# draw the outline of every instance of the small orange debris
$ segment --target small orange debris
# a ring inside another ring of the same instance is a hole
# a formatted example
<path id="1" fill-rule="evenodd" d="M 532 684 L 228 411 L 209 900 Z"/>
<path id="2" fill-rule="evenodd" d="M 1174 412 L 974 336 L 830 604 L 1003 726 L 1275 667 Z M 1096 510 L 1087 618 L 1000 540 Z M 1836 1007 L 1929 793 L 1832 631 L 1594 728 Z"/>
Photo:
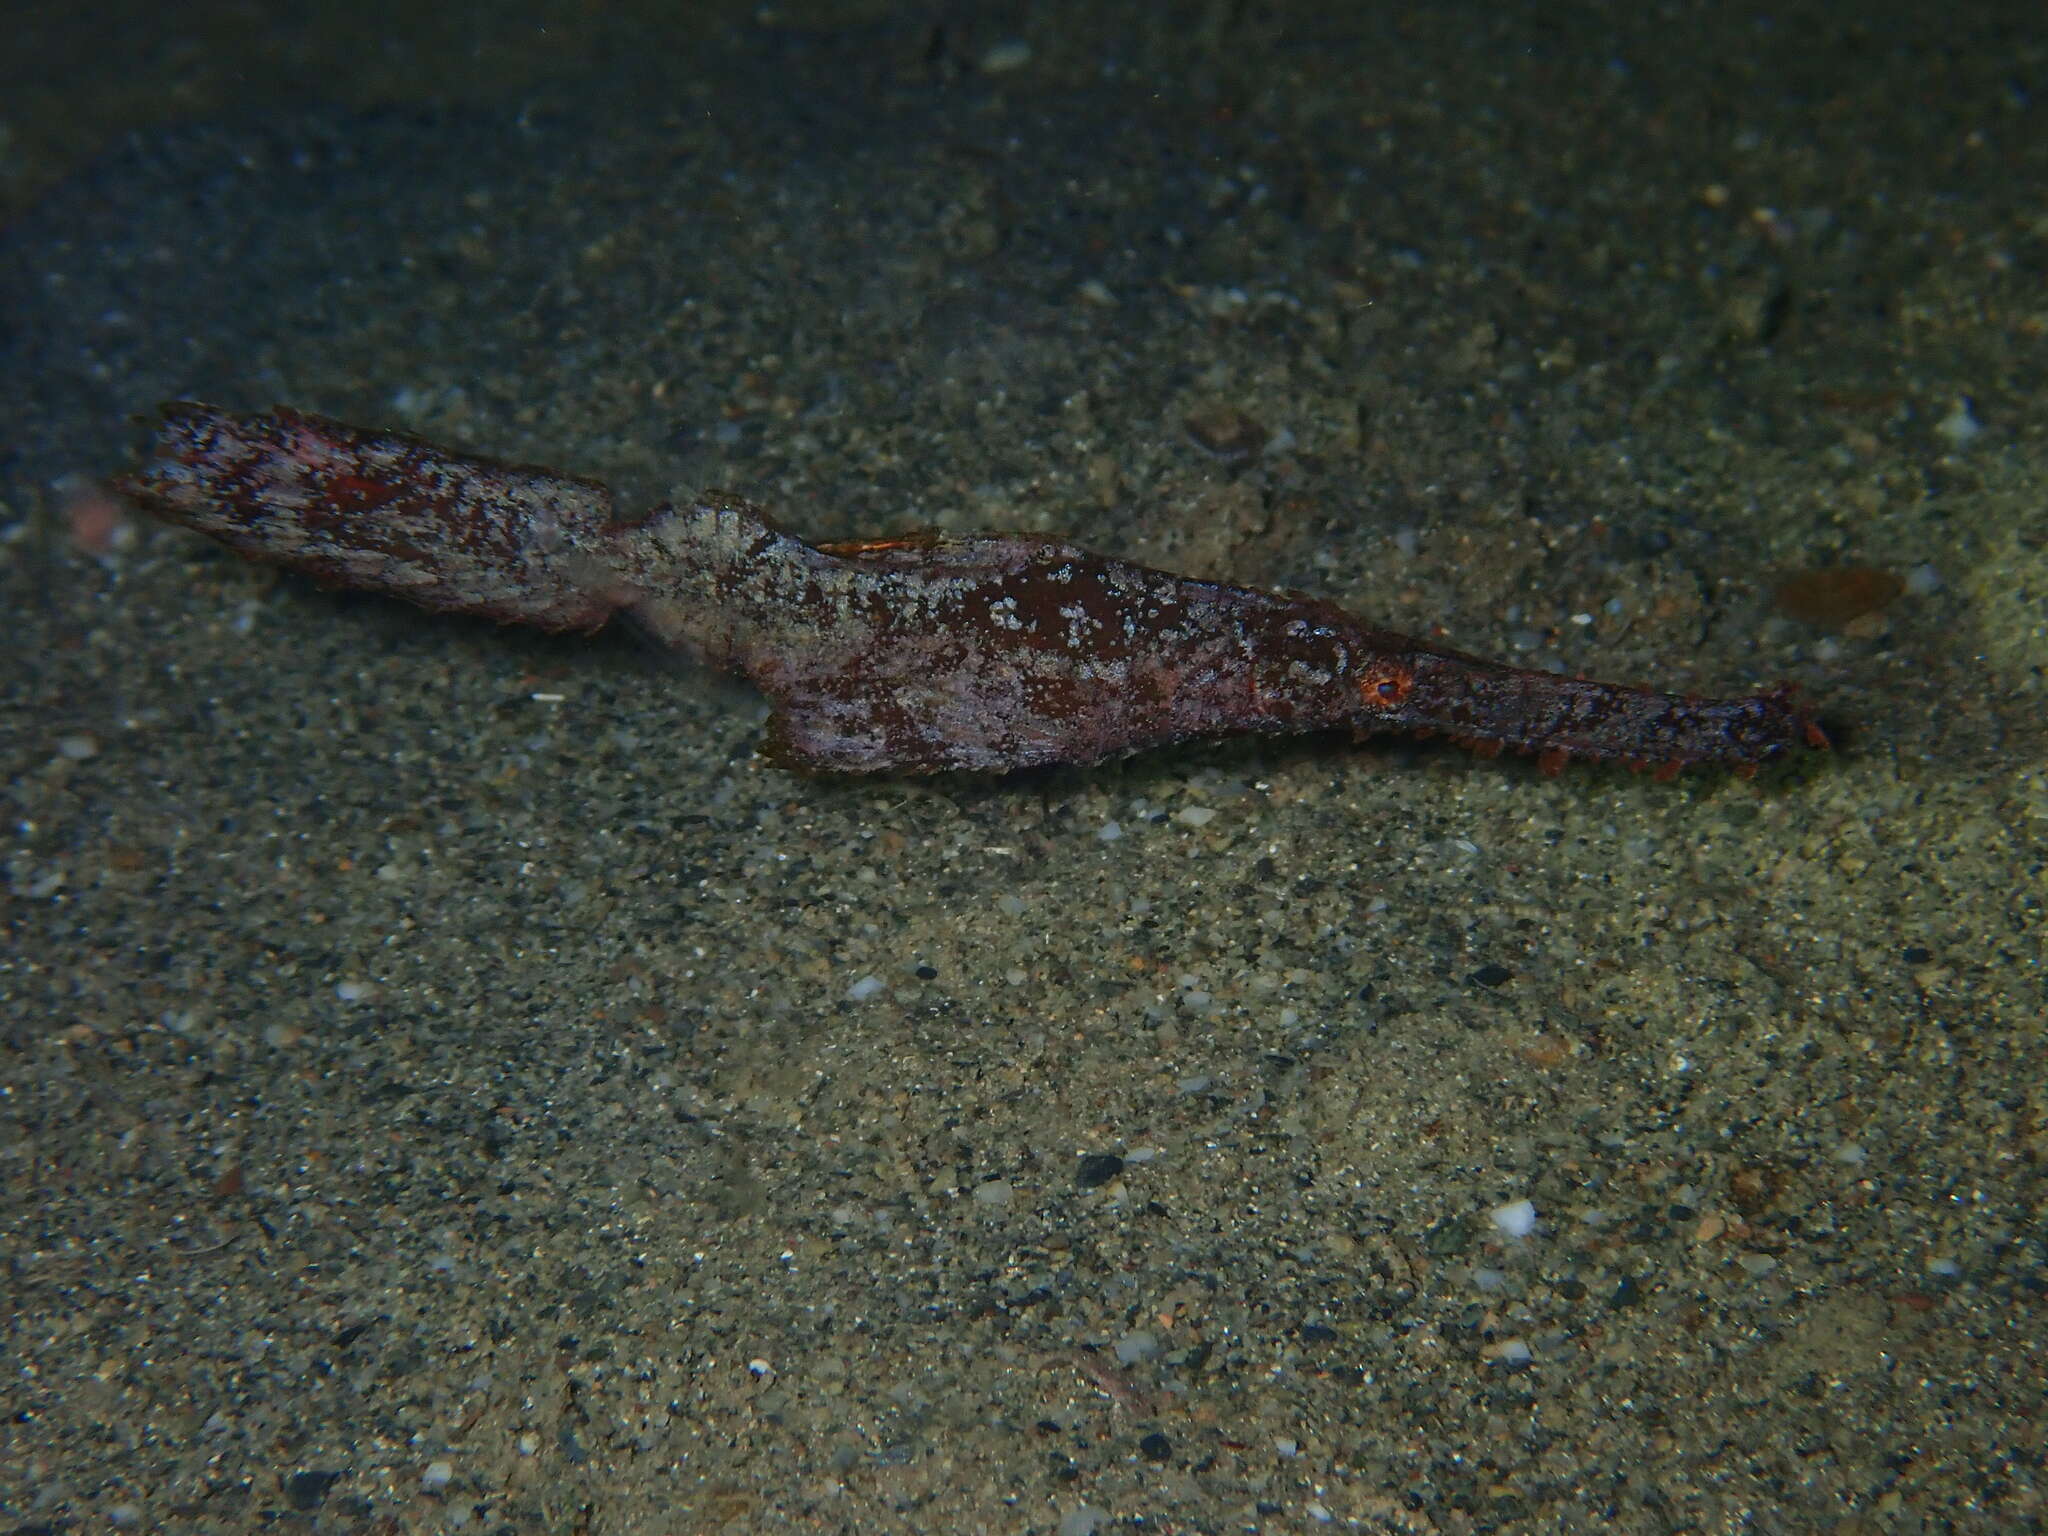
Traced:
<path id="1" fill-rule="evenodd" d="M 1774 594 L 1774 605 L 1782 614 L 1822 628 L 1839 629 L 1862 617 L 1882 611 L 1905 592 L 1905 582 L 1894 573 L 1874 567 L 1849 565 L 1816 568 L 1798 572 L 1781 582 Z"/>

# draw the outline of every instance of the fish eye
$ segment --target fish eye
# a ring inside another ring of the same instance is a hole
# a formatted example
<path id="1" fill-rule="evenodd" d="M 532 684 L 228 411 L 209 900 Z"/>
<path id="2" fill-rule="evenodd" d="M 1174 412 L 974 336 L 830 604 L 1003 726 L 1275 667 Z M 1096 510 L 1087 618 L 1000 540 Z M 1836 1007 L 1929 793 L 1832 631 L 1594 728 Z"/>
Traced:
<path id="1" fill-rule="evenodd" d="M 1409 668 L 1388 662 L 1381 662 L 1367 668 L 1359 679 L 1359 691 L 1366 704 L 1384 708 L 1398 707 L 1405 701 L 1413 687 L 1413 673 Z"/>

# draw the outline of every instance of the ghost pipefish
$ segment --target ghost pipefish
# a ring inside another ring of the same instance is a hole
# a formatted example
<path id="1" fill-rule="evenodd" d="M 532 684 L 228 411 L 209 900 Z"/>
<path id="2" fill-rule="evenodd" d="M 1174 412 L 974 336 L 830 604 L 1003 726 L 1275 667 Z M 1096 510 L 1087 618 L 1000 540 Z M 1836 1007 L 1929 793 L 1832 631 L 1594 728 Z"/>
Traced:
<path id="1" fill-rule="evenodd" d="M 248 557 L 304 572 L 325 583 L 396 595 L 424 607 L 559 630 L 593 630 L 622 614 L 662 641 L 748 679 L 772 704 L 765 750 L 788 767 L 833 772 L 1009 771 L 1044 764 L 1086 764 L 1172 743 L 1237 734 L 1331 731 L 1437 733 L 1480 752 L 1526 751 L 1554 774 L 1572 759 L 1617 761 L 1667 777 L 1692 764 L 1749 772 L 1794 748 L 1829 744 L 1786 687 L 1724 700 L 1674 695 L 1513 667 L 1372 626 L 1324 601 L 1170 574 L 1036 535 L 927 533 L 815 545 L 783 531 L 750 502 L 717 491 L 622 520 L 606 487 L 591 480 L 456 452 L 402 433 L 364 429 L 284 407 L 248 415 L 181 401 L 163 407 L 152 458 L 114 487 L 153 515 L 194 529 Z"/>

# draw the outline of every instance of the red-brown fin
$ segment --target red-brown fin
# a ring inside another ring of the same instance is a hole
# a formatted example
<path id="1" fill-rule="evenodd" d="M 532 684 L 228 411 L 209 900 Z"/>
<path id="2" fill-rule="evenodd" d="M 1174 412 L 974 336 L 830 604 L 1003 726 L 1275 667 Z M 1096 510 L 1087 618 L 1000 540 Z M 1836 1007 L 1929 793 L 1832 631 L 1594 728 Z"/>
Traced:
<path id="1" fill-rule="evenodd" d="M 819 543 L 812 546 L 821 552 L 838 558 L 858 560 L 900 552 L 927 549 L 947 541 L 949 536 L 936 530 L 921 530 L 896 536 Z"/>

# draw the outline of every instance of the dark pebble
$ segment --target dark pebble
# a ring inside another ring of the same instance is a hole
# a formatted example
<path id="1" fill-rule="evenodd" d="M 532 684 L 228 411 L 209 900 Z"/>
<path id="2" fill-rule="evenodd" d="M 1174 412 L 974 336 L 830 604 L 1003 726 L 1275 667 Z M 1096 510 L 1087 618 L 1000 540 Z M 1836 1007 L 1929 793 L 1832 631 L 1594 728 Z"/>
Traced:
<path id="1" fill-rule="evenodd" d="M 292 1474 L 286 1479 L 285 1490 L 286 1496 L 293 1509 L 302 1512 L 311 1512 L 319 1508 L 326 1499 L 331 1488 L 344 1474 L 337 1470 L 303 1470 Z"/>
<path id="2" fill-rule="evenodd" d="M 1148 1460 L 1154 1462 L 1164 1462 L 1170 1459 L 1173 1453 L 1172 1442 L 1167 1435 L 1155 1431 L 1144 1436 L 1139 1443 L 1139 1452 Z"/>
<path id="3" fill-rule="evenodd" d="M 1469 979 L 1476 984 L 1488 988 L 1498 988 L 1512 979 L 1514 973 L 1508 969 L 1496 964 L 1489 964 L 1473 972 Z"/>
<path id="4" fill-rule="evenodd" d="M 1081 1158 L 1077 1170 L 1077 1184 L 1084 1189 L 1099 1187 L 1119 1177 L 1124 1169 L 1124 1161 L 1119 1155 L 1102 1153 L 1085 1155 Z"/>

